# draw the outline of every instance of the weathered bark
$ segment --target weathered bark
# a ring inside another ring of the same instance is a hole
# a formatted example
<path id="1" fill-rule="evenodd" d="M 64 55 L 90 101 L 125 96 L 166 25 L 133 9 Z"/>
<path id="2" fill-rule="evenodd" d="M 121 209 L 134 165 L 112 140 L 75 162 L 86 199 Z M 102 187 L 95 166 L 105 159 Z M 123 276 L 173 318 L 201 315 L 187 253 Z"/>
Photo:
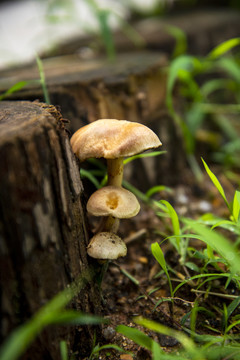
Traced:
<path id="1" fill-rule="evenodd" d="M 65 131 L 61 116 L 55 107 L 36 102 L 32 103 L 25 101 L 8 102 L 3 100 L 0 105 L 0 243 L 1 329 L 0 333 L 2 339 L 8 335 L 10 331 L 18 325 L 23 323 L 53 296 L 79 277 L 83 270 L 89 267 L 86 251 L 86 247 L 88 240 L 83 202 L 83 190 L 80 178 L 78 166 L 70 147 L 68 136 Z M 45 331 L 38 340 L 37 345 L 32 347 L 26 358 L 33 359 L 59 359 L 59 341 L 65 339 L 71 344 L 78 344 L 79 350 L 89 347 L 93 333 L 87 328 L 80 333 L 78 329 L 60 328 Z M 71 304 L 77 309 L 87 312 L 96 313 L 100 310 L 99 295 L 98 290 L 92 282 L 84 289 Z"/>
<path id="2" fill-rule="evenodd" d="M 130 53 L 119 55 L 115 63 L 110 63 L 105 60 L 95 60 L 83 62 L 76 56 L 62 57 L 54 59 L 46 59 L 43 63 L 52 104 L 60 106 L 63 116 L 71 120 L 71 132 L 86 124 L 100 118 L 108 118 L 125 119 L 142 123 L 153 129 L 159 136 L 163 144 L 161 149 L 169 151 L 167 155 L 153 158 L 154 159 L 140 160 L 128 165 L 125 172 L 127 180 L 142 190 L 146 190 L 151 186 L 164 183 L 173 184 L 180 181 L 185 162 L 185 157 L 182 145 L 182 139 L 178 128 L 172 119 L 168 116 L 165 105 L 166 91 L 166 75 L 165 68 L 167 64 L 167 59 L 162 53 L 150 52 L 143 52 L 135 54 Z M 21 79 L 38 79 L 36 65 L 4 74 L 9 86 Z M 42 98 L 42 89 L 37 85 L 30 84 L 19 93 L 14 95 L 15 98 L 30 99 Z M 4 77 L 0 83 L 0 90 L 4 88 Z"/>

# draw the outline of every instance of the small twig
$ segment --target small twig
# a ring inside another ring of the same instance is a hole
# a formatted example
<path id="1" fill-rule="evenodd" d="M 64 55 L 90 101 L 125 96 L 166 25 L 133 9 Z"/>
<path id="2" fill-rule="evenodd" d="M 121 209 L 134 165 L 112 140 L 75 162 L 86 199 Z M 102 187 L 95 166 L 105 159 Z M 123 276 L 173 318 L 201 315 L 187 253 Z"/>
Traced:
<path id="1" fill-rule="evenodd" d="M 137 241 L 143 238 L 145 238 L 146 234 L 147 234 L 147 230 L 144 228 L 138 231 L 133 234 L 132 234 L 124 239 L 125 243 L 128 244 L 132 242 Z"/>

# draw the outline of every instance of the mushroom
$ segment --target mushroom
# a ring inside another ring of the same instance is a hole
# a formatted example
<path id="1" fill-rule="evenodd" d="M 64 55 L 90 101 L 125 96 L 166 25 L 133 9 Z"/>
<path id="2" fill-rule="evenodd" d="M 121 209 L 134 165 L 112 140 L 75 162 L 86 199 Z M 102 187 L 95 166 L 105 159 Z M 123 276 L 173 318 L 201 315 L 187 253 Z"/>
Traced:
<path id="1" fill-rule="evenodd" d="M 124 157 L 132 156 L 147 150 L 156 148 L 162 145 L 157 135 L 149 128 L 141 124 L 124 120 L 108 119 L 100 119 L 81 128 L 73 134 L 71 141 L 71 145 L 74 152 L 81 162 L 91 157 L 107 159 L 108 183 L 106 187 L 99 190 L 90 197 L 87 208 L 90 213 L 97 216 L 105 216 L 104 221 L 100 228 L 103 232 L 96 234 L 91 240 L 88 247 L 88 254 L 94 258 L 93 249 L 100 247 L 99 243 L 101 242 L 105 252 L 109 256 L 107 248 L 111 241 L 116 235 L 113 233 L 117 232 L 119 222 L 119 218 L 135 216 L 138 212 L 140 208 L 139 204 L 135 196 L 128 191 L 122 188 L 123 170 L 123 161 Z M 125 244 L 119 237 L 115 244 Z M 125 251 L 119 256 L 125 256 L 127 251 L 125 245 Z M 112 257 L 104 257 L 104 259 L 112 259 Z"/>
<path id="2" fill-rule="evenodd" d="M 101 232 L 93 236 L 87 248 L 87 251 L 88 255 L 94 258 L 101 260 L 115 260 L 119 258 L 119 257 L 126 256 L 127 252 L 127 249 L 125 244 L 123 240 L 115 234 L 107 232 Z"/>
<path id="3" fill-rule="evenodd" d="M 105 186 L 92 194 L 89 199 L 87 203 L 87 210 L 90 215 L 109 217 L 102 223 L 101 231 L 106 231 L 117 232 L 119 221 L 116 221 L 116 219 L 130 218 L 138 214 L 140 209 L 140 205 L 137 199 L 134 194 L 127 190 L 121 187 L 113 186 Z"/>
<path id="4" fill-rule="evenodd" d="M 137 154 L 152 148 L 156 148 L 162 145 L 157 135 L 150 129 L 146 126 L 138 123 L 124 120 L 108 119 L 99 119 L 81 128 L 72 135 L 71 144 L 73 151 L 80 160 L 80 162 L 92 157 L 107 159 L 108 175 L 108 185 L 121 186 L 123 175 L 123 158 Z"/>

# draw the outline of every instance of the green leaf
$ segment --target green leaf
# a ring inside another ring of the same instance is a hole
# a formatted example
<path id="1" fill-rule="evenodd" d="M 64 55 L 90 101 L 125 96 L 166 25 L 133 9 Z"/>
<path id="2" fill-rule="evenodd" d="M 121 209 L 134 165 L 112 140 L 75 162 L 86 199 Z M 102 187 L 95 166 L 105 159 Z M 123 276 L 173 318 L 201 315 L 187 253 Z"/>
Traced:
<path id="1" fill-rule="evenodd" d="M 240 191 L 235 191 L 233 202 L 233 206 L 232 215 L 234 219 L 234 220 L 237 224 L 239 219 L 240 203 Z"/>
<path id="2" fill-rule="evenodd" d="M 237 251 L 233 246 L 233 244 L 229 241 L 222 235 L 213 230 L 211 230 L 205 226 L 199 224 L 192 220 L 188 219 L 183 219 L 183 222 L 187 224 L 191 228 L 193 229 L 195 233 L 199 234 L 201 237 L 200 239 L 210 246 L 213 249 L 230 265 L 233 274 L 237 273 L 240 274 L 240 256 Z"/>
<path id="3" fill-rule="evenodd" d="M 58 312 L 54 312 L 50 313 L 48 317 L 46 317 L 46 324 L 60 324 L 79 325 L 94 325 L 99 324 L 105 322 L 105 320 L 101 317 L 93 315 L 86 314 L 75 310 L 66 310 L 64 311 Z"/>
<path id="4" fill-rule="evenodd" d="M 240 325 L 240 320 L 238 320 L 229 325 L 226 329 L 226 333 L 227 333 L 234 327 Z M 240 353 L 240 350 L 239 351 Z"/>
<path id="5" fill-rule="evenodd" d="M 223 57 L 219 59 L 218 60 L 216 64 L 216 65 L 220 66 L 223 70 L 227 72 L 229 76 L 231 76 L 238 84 L 240 81 L 240 75 L 238 59 L 237 59 L 230 57 Z"/>
<path id="6" fill-rule="evenodd" d="M 80 170 L 80 175 L 82 178 L 86 178 L 92 182 L 98 190 L 101 187 L 99 182 L 95 176 L 91 173 L 91 171 L 86 170 L 82 168 Z"/>
<path id="7" fill-rule="evenodd" d="M 230 211 L 230 206 L 228 202 L 224 191 L 219 181 L 215 175 L 209 168 L 205 161 L 202 158 L 202 161 L 204 165 L 206 171 L 213 183 L 219 192 L 226 204 Z"/>
<path id="8" fill-rule="evenodd" d="M 200 272 L 200 270 L 198 266 L 194 263 L 190 262 L 185 262 L 185 266 L 189 268 L 191 270 L 196 272 Z"/>
<path id="9" fill-rule="evenodd" d="M 126 351 L 117 345 L 113 344 L 109 344 L 105 345 L 101 345 L 103 346 L 96 345 L 91 354 L 90 358 L 91 360 L 93 355 L 98 353 L 103 350 L 112 349 L 120 352 L 124 352 L 127 353 Z"/>
<path id="10" fill-rule="evenodd" d="M 175 210 L 169 202 L 165 200 L 161 200 L 160 202 L 166 206 L 168 214 L 169 214 L 172 222 L 174 235 L 179 236 L 181 234 L 179 222 L 178 216 Z"/>
<path id="11" fill-rule="evenodd" d="M 178 27 L 170 25 L 166 25 L 165 28 L 166 31 L 175 38 L 176 42 L 174 50 L 172 56 L 174 58 L 181 55 L 185 53 L 187 49 L 187 40 L 186 35 L 184 31 Z"/>
<path id="12" fill-rule="evenodd" d="M 68 360 L 68 350 L 66 341 L 61 341 L 60 344 L 60 350 L 61 360 Z"/>
<path id="13" fill-rule="evenodd" d="M 40 77 L 40 83 L 42 87 L 45 103 L 50 104 L 51 103 L 49 94 L 46 83 L 45 76 L 44 72 L 43 65 L 42 61 L 38 55 L 37 54 L 35 55 L 37 64 Z"/>
<path id="14" fill-rule="evenodd" d="M 155 343 L 154 348 L 154 349 L 155 354 L 157 350 L 158 354 L 163 354 L 163 352 L 158 344 L 153 341 L 155 340 L 153 340 L 141 331 L 135 328 L 128 327 L 124 325 L 119 325 L 118 327 L 117 325 L 116 331 L 127 337 L 133 341 L 137 344 L 151 351 L 152 351 L 153 347 L 153 343 Z"/>
<path id="15" fill-rule="evenodd" d="M 134 284 L 138 286 L 139 285 L 139 281 L 126 270 L 120 267 L 120 271 L 134 283 Z"/>
<path id="16" fill-rule="evenodd" d="M 227 310 L 227 314 L 228 320 L 229 318 L 233 312 L 240 304 L 240 296 L 239 296 L 235 299 L 228 305 Z"/>
<path id="17" fill-rule="evenodd" d="M 156 193 L 163 191 L 168 191 L 166 192 L 172 193 L 172 189 L 164 185 L 157 185 L 159 186 L 155 186 L 151 188 L 146 192 L 146 196 L 149 198 Z"/>
<path id="18" fill-rule="evenodd" d="M 151 245 L 151 250 L 153 255 L 157 261 L 164 271 L 165 273 L 169 273 L 168 272 L 164 256 L 162 250 L 157 242 L 152 244 Z"/>
<path id="19" fill-rule="evenodd" d="M 32 342 L 38 334 L 42 331 L 45 326 L 55 322 L 57 317 L 61 311 L 69 302 L 85 285 L 90 279 L 92 275 L 92 270 L 91 269 L 87 271 L 84 271 L 77 281 L 73 283 L 67 288 L 58 294 L 37 312 L 29 321 L 15 329 L 6 340 L 3 344 L 0 350 L 0 360 L 14 360 L 18 359 Z"/>
<path id="20" fill-rule="evenodd" d="M 154 152 L 150 152 L 138 154 L 127 158 L 123 160 L 124 165 L 125 165 L 132 161 L 140 158 L 153 157 L 165 154 L 167 152 L 165 151 L 156 151 Z"/>
<path id="21" fill-rule="evenodd" d="M 203 359 L 201 352 L 190 338 L 181 332 L 165 326 L 154 321 L 149 320 L 141 317 L 136 317 L 135 319 L 134 317 L 134 322 L 151 330 L 167 336 L 171 336 L 177 339 L 183 346 L 188 352 L 188 353 L 192 360 L 198 360 Z"/>
<path id="22" fill-rule="evenodd" d="M 187 55 L 182 55 L 173 60 L 169 68 L 167 84 L 167 92 L 166 101 L 168 108 L 171 112 L 173 111 L 172 94 L 174 86 L 182 70 L 185 70 L 191 72 L 194 70 L 199 69 L 202 67 L 201 62 L 195 57 Z"/>
<path id="23" fill-rule="evenodd" d="M 227 52 L 229 51 L 240 44 L 240 38 L 233 38 L 224 42 L 217 46 L 209 53 L 208 58 L 212 60 L 217 58 L 223 55 Z"/>
<path id="24" fill-rule="evenodd" d="M 20 90 L 30 82 L 28 81 L 21 81 L 15 84 L 9 89 L 4 93 L 1 95 L 0 96 L 0 101 L 7 97 L 8 95 L 12 95 L 11 94 Z"/>

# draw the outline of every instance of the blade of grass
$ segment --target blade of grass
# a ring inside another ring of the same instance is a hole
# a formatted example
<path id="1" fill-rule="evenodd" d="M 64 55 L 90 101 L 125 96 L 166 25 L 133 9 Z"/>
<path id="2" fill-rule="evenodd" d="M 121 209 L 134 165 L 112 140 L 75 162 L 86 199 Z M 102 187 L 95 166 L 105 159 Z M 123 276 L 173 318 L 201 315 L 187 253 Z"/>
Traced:
<path id="1" fill-rule="evenodd" d="M 208 58 L 212 60 L 216 59 L 221 56 L 223 55 L 227 52 L 231 50 L 235 47 L 239 45 L 240 45 L 240 39 L 239 37 L 237 38 L 233 38 L 221 43 L 221 44 L 217 46 L 209 53 Z"/>
<path id="2" fill-rule="evenodd" d="M 166 153 L 168 152 L 166 151 L 156 151 L 154 152 L 150 152 L 139 154 L 129 157 L 125 159 L 124 160 L 124 165 L 125 165 L 132 161 L 140 158 L 153 157 L 165 154 Z"/>
<path id="3" fill-rule="evenodd" d="M 181 332 L 165 326 L 154 321 L 149 320 L 141 317 L 134 317 L 134 322 L 151 330 L 159 333 L 164 335 L 173 337 L 177 339 L 187 351 L 189 355 L 190 355 L 192 360 L 203 360 L 203 357 L 200 350 L 194 343 L 191 339 Z"/>
<path id="4" fill-rule="evenodd" d="M 70 286 L 58 294 L 37 312 L 29 321 L 15 329 L 12 333 L 6 340 L 3 344 L 0 350 L 0 360 L 16 360 L 22 355 L 38 334 L 42 331 L 44 327 L 52 323 L 56 323 L 58 318 L 63 308 L 70 302 L 73 297 L 77 295 L 80 290 L 84 288 L 84 287 L 90 280 L 93 275 L 93 270 L 84 271 L 79 279 Z"/>
<path id="5" fill-rule="evenodd" d="M 45 104 L 51 104 L 50 99 L 46 83 L 46 81 L 43 66 L 43 65 L 42 61 L 38 55 L 37 53 L 36 56 L 35 54 L 37 64 L 40 77 L 40 81 L 42 88 L 45 102 L 47 103 Z"/>
<path id="6" fill-rule="evenodd" d="M 195 222 L 195 221 L 188 219 L 183 219 L 183 222 L 186 224 L 198 234 L 201 236 L 201 240 L 203 241 L 215 250 L 218 254 L 222 256 L 230 266 L 231 270 L 233 274 L 240 274 L 240 256 L 237 251 L 230 242 L 222 235 L 213 230 L 211 230 L 205 226 Z"/>
<path id="7" fill-rule="evenodd" d="M 219 192 L 226 204 L 229 209 L 230 213 L 231 212 L 231 208 L 230 205 L 227 200 L 224 190 L 221 185 L 219 181 L 215 175 L 210 169 L 207 164 L 202 157 L 202 161 L 204 165 L 206 171 L 213 183 Z"/>
<path id="8" fill-rule="evenodd" d="M 61 341 L 60 344 L 60 350 L 61 360 L 68 360 L 68 350 L 66 341 Z"/>

